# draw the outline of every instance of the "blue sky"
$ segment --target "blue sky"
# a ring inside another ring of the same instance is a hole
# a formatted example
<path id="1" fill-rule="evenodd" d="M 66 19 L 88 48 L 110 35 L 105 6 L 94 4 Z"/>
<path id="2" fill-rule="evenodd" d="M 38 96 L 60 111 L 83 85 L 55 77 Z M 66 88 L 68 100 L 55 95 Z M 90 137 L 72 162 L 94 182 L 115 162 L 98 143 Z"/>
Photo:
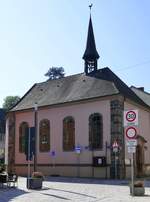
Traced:
<path id="1" fill-rule="evenodd" d="M 88 5 L 93 2 L 92 14 L 92 18 L 96 44 L 100 57 L 98 64 L 100 68 L 108 66 L 123 80 L 129 85 L 144 86 L 146 91 L 150 91 L 150 14 L 150 0 L 95 0 L 91 1 L 85 0 L 7 0 L 0 0 L 0 71 L 0 105 L 3 105 L 3 99 L 9 95 L 14 95 L 23 96 L 30 87 L 35 83 L 44 81 L 47 79 L 44 75 L 51 66 L 63 66 L 67 75 L 69 75 L 83 72 L 84 64 L 82 58 L 85 48 L 87 36 L 87 32 L 89 17 L 89 10 Z"/>

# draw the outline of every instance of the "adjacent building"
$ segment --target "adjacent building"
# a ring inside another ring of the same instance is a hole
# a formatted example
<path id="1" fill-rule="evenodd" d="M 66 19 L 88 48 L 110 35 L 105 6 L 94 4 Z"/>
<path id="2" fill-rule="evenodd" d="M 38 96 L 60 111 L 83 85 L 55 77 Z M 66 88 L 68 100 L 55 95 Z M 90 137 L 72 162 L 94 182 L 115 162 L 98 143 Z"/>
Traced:
<path id="1" fill-rule="evenodd" d="M 0 164 L 4 164 L 4 160 L 5 154 L 4 156 L 5 150 L 5 118 L 6 114 L 4 109 L 0 109 Z"/>

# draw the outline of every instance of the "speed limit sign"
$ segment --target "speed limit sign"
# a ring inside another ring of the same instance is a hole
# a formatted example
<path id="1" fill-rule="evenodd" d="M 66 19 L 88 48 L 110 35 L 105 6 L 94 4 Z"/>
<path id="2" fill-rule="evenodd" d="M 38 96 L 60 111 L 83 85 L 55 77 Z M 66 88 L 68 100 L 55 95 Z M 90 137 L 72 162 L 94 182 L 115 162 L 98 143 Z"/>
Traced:
<path id="1" fill-rule="evenodd" d="M 126 110 L 128 111 L 124 111 L 124 126 L 137 126 L 138 124 L 138 110 Z"/>
<path id="2" fill-rule="evenodd" d="M 131 110 L 132 111 L 128 111 L 126 114 L 126 120 L 129 122 L 134 122 L 136 118 L 136 112 Z"/>

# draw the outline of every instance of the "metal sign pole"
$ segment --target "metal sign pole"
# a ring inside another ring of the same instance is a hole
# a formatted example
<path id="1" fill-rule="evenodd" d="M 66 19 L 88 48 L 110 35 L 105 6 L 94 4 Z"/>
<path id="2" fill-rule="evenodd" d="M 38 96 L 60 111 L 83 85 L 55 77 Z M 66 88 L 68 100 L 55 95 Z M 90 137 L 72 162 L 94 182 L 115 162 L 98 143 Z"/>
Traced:
<path id="1" fill-rule="evenodd" d="M 77 171 L 77 177 L 80 177 L 80 153 L 78 153 L 77 156 L 77 162 L 78 166 Z"/>
<path id="2" fill-rule="evenodd" d="M 117 141 L 114 141 L 113 146 L 112 144 L 114 155 L 114 163 L 115 175 L 115 179 L 117 179 L 118 170 L 117 169 L 117 153 L 119 149 L 119 145 L 118 145 Z"/>
<path id="3" fill-rule="evenodd" d="M 52 157 L 52 162 L 53 166 L 52 166 L 54 170 L 55 166 L 55 156 Z"/>
<path id="4" fill-rule="evenodd" d="M 107 162 L 108 164 L 107 159 L 107 149 L 108 145 L 107 144 L 107 140 L 105 143 L 105 149 L 106 161 L 106 171 L 105 178 L 107 179 L 108 178 L 107 169 Z"/>
<path id="5" fill-rule="evenodd" d="M 37 171 L 37 137 L 38 133 L 37 135 L 38 131 L 38 126 L 37 128 L 38 124 L 37 126 L 38 122 L 37 124 L 38 120 L 36 119 L 38 119 L 37 114 L 38 116 L 37 112 L 38 114 L 38 105 L 39 104 L 35 103 L 34 110 L 34 119 L 35 133 L 35 143 L 34 147 L 35 145 L 34 158 L 34 172 Z"/>
<path id="6" fill-rule="evenodd" d="M 80 160 L 81 148 L 82 147 L 78 146 L 76 148 L 75 146 L 75 151 L 77 155 L 77 177 L 80 177 Z"/>
<path id="7" fill-rule="evenodd" d="M 132 152 L 131 157 L 131 184 L 132 196 L 134 196 L 134 155 Z"/>
<path id="8" fill-rule="evenodd" d="M 56 168 L 55 167 L 55 151 L 53 149 L 51 152 L 52 164 L 52 169 Z"/>
<path id="9" fill-rule="evenodd" d="M 95 169 L 94 171 L 94 166 L 92 162 L 92 177 L 93 179 L 94 177 L 94 173 Z M 94 155 L 94 151 L 92 146 L 92 160 L 93 162 Z"/>
<path id="10" fill-rule="evenodd" d="M 29 189 L 29 185 L 30 171 L 30 128 L 29 128 L 28 141 L 28 174 L 27 178 L 28 178 L 27 182 L 27 186 Z"/>
<path id="11" fill-rule="evenodd" d="M 128 148 L 128 153 L 131 153 L 131 193 L 133 197 L 134 195 L 134 153 L 136 152 L 137 140 L 137 132 L 139 123 L 138 122 L 138 110 L 128 110 L 124 111 L 124 122 L 125 132 L 126 144 Z"/>
<path id="12" fill-rule="evenodd" d="M 115 179 L 117 179 L 117 164 L 116 153 L 118 152 L 115 152 Z"/>

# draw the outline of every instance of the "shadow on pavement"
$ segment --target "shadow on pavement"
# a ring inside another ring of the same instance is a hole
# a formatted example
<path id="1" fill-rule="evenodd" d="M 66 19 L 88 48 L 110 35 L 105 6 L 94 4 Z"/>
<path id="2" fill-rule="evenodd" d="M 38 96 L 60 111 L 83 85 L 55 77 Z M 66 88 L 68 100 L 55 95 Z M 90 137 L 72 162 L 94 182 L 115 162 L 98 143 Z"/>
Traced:
<path id="1" fill-rule="evenodd" d="M 146 194 L 143 196 L 140 197 L 150 197 L 150 195 Z M 139 196 L 138 195 L 138 197 L 139 197 Z"/>
<path id="2" fill-rule="evenodd" d="M 82 184 L 80 183 L 87 184 L 99 184 L 114 185 L 120 185 L 124 186 L 129 184 L 129 180 L 121 180 L 105 179 L 101 179 L 85 178 L 69 177 L 54 177 L 48 176 L 47 178 L 46 176 L 44 181 L 55 182 L 70 183 L 78 183 Z"/>
<path id="3" fill-rule="evenodd" d="M 2 187 L 4 188 L 0 188 L 0 202 L 8 202 L 21 195 L 29 193 L 25 191 L 17 188 L 6 188 Z"/>
<path id="4" fill-rule="evenodd" d="M 71 199 L 64 197 L 52 194 L 43 193 L 41 194 L 46 195 L 54 197 L 59 199 L 70 200 L 71 200 Z"/>
<path id="5" fill-rule="evenodd" d="M 129 186 L 129 185 L 131 181 L 129 180 L 123 179 L 125 180 L 113 179 L 100 179 L 86 178 L 70 177 L 59 177 L 61 176 L 57 177 L 47 176 L 46 178 L 45 176 L 45 181 L 53 182 L 68 183 L 78 183 L 83 184 L 81 183 L 86 184 L 101 184 L 108 185 L 125 186 Z M 145 179 L 144 181 L 145 187 L 150 187 L 150 180 Z M 142 180 L 140 179 L 135 179 L 138 180 Z"/>
<path id="6" fill-rule="evenodd" d="M 75 194 L 87 197 L 95 199 L 98 197 L 91 196 L 89 195 L 76 192 L 66 190 L 53 188 L 50 188 L 50 190 L 58 191 L 61 192 L 59 191 L 73 194 Z"/>

